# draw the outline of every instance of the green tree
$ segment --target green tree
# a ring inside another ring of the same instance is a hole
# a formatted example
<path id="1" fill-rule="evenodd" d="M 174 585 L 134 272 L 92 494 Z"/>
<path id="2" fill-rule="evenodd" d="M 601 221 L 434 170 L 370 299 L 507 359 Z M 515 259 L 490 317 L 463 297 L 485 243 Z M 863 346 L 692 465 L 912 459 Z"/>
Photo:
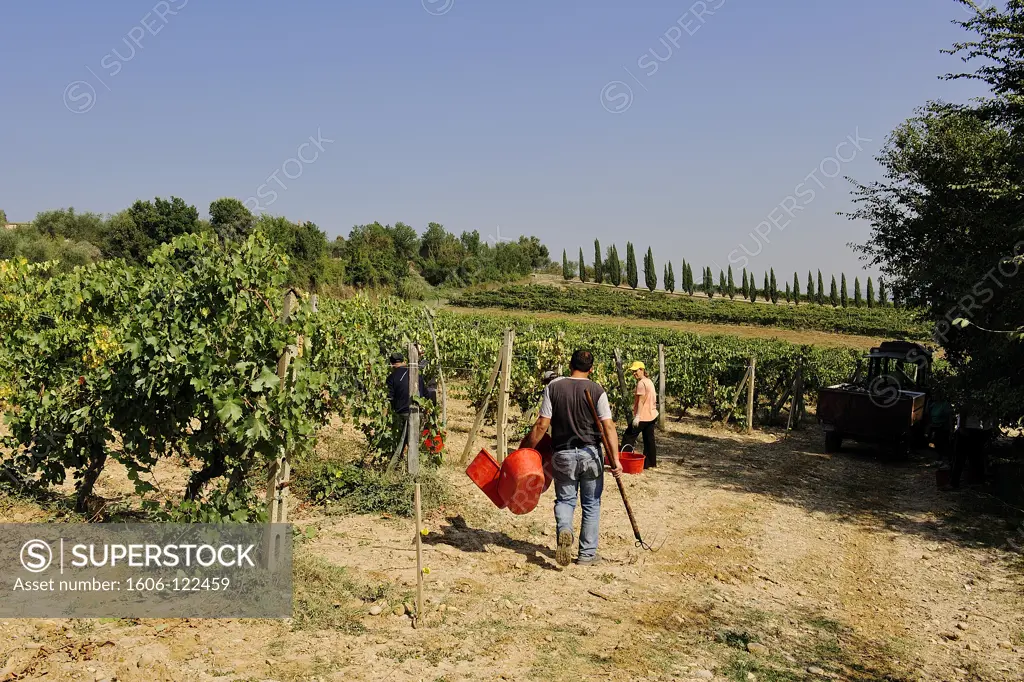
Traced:
<path id="1" fill-rule="evenodd" d="M 816 301 L 819 305 L 824 305 L 824 287 L 822 275 L 820 269 L 818 272 L 817 282 Z"/>
<path id="2" fill-rule="evenodd" d="M 732 270 L 731 266 L 732 265 L 728 266 L 727 285 L 727 292 L 730 299 L 734 299 L 736 294 L 736 289 Z"/>
<path id="3" fill-rule="evenodd" d="M 748 289 L 749 293 L 749 298 L 752 303 L 756 303 L 758 295 L 756 284 L 756 278 L 752 272 L 750 273 Z"/>
<path id="4" fill-rule="evenodd" d="M 579 248 L 579 255 L 578 260 L 579 276 L 582 282 L 587 282 L 587 272 L 586 265 L 584 259 L 582 248 Z"/>
<path id="5" fill-rule="evenodd" d="M 599 284 L 603 283 L 603 275 L 604 267 L 602 261 L 602 254 L 599 240 L 595 239 L 594 246 L 595 246 L 594 265 L 594 281 Z"/>
<path id="6" fill-rule="evenodd" d="M 209 207 L 210 224 L 214 232 L 224 241 L 237 241 L 246 239 L 255 226 L 255 217 L 241 201 L 235 198 L 226 197 L 212 201 Z"/>
<path id="7" fill-rule="evenodd" d="M 572 279 L 566 252 L 563 248 L 563 279 L 567 281 Z"/>
<path id="8" fill-rule="evenodd" d="M 791 303 L 791 288 L 789 283 L 787 281 L 785 291 L 785 299 L 787 303 Z"/>
<path id="9" fill-rule="evenodd" d="M 839 298 L 841 306 L 845 309 L 848 305 L 848 301 L 847 284 L 845 274 L 844 272 L 841 276 L 841 282 Z"/>
<path id="10" fill-rule="evenodd" d="M 668 261 L 665 266 L 664 273 L 664 285 L 666 290 L 670 293 L 674 293 L 675 289 L 675 278 L 671 261 Z"/>
<path id="11" fill-rule="evenodd" d="M 769 274 L 770 273 L 766 272 L 764 278 L 764 282 L 762 290 L 762 295 L 766 302 L 771 300 L 771 292 Z"/>
<path id="12" fill-rule="evenodd" d="M 770 297 L 773 304 L 778 304 L 779 293 L 776 279 L 773 267 L 770 270 Z"/>
<path id="13" fill-rule="evenodd" d="M 108 235 L 108 243 L 104 249 L 106 256 L 114 258 L 122 258 L 131 263 L 142 264 L 157 246 L 168 242 L 180 235 L 196 232 L 199 227 L 198 210 L 177 197 L 172 197 L 169 201 L 158 197 L 151 201 L 137 201 L 128 209 L 117 216 L 117 220 L 111 219 Z"/>
<path id="14" fill-rule="evenodd" d="M 742 286 L 741 291 L 743 299 L 746 300 L 750 294 L 749 290 L 748 275 L 746 269 L 747 268 L 743 268 L 742 275 Z"/>
<path id="15" fill-rule="evenodd" d="M 615 287 L 621 286 L 622 278 L 622 265 L 615 245 L 612 245 L 609 249 L 605 263 L 609 281 Z"/>
<path id="16" fill-rule="evenodd" d="M 879 307 L 886 307 L 888 304 L 888 296 L 885 282 L 881 276 L 879 276 L 878 283 L 878 299 Z"/>
<path id="17" fill-rule="evenodd" d="M 861 292 L 861 288 L 859 278 L 855 276 L 854 289 L 854 307 L 858 308 L 862 307 L 863 303 Z"/>
<path id="18" fill-rule="evenodd" d="M 727 285 L 724 272 L 720 270 L 718 292 L 723 297 L 727 295 L 728 291 Z"/>
<path id="19" fill-rule="evenodd" d="M 866 304 L 868 308 L 873 308 L 875 303 L 875 295 L 873 282 L 870 276 L 867 278 L 866 289 Z"/>
<path id="20" fill-rule="evenodd" d="M 831 288 L 829 298 L 830 304 L 834 307 L 838 307 L 839 303 L 839 299 L 836 282 L 834 274 L 831 279 Z"/>
<path id="21" fill-rule="evenodd" d="M 793 302 L 795 305 L 799 305 L 801 295 L 798 274 L 794 271 L 793 284 Z"/>
<path id="22" fill-rule="evenodd" d="M 630 287 L 635 290 L 639 285 L 637 263 L 633 246 L 631 242 L 627 242 L 626 269 L 627 281 Z"/>
<path id="23" fill-rule="evenodd" d="M 807 286 L 806 301 L 810 303 L 816 301 L 815 289 L 814 282 L 811 271 L 808 271 Z"/>
<path id="24" fill-rule="evenodd" d="M 106 244 L 109 227 L 107 222 L 101 215 L 93 213 L 78 213 L 72 208 L 39 212 L 33 221 L 32 225 L 39 233 L 56 239 L 69 240 L 76 242 L 88 242 L 102 250 Z"/>
<path id="25" fill-rule="evenodd" d="M 686 276 L 686 284 L 687 293 L 691 296 L 693 296 L 695 289 L 695 284 L 691 264 L 687 263 L 685 264 Z"/>
<path id="26" fill-rule="evenodd" d="M 7 216 L 4 210 L 0 208 L 0 227 L 1 227 L 7 224 Z"/>
<path id="27" fill-rule="evenodd" d="M 650 246 L 645 257 L 644 270 L 645 268 L 645 283 L 649 291 L 653 292 L 657 287 L 657 278 L 656 267 L 651 247 Z"/>

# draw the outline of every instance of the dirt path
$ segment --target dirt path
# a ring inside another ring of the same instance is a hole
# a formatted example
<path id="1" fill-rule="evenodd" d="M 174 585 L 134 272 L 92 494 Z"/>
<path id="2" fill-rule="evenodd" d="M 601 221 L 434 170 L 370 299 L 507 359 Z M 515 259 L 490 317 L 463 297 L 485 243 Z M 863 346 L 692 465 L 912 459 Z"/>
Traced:
<path id="1" fill-rule="evenodd" d="M 625 480 L 645 538 L 665 543 L 656 554 L 635 549 L 627 518 L 609 477 L 602 504 L 601 566 L 559 568 L 553 560 L 552 491 L 531 514 L 519 517 L 495 509 L 456 466 L 442 470 L 453 486 L 452 503 L 427 519 L 428 613 L 419 629 L 392 609 L 411 597 L 415 576 L 412 522 L 406 519 L 333 515 L 320 508 L 300 507 L 293 518 L 300 529 L 313 528 L 312 539 L 298 546 L 297 584 L 304 595 L 317 589 L 307 579 L 310 565 L 334 567 L 333 582 L 356 585 L 345 598 L 331 597 L 311 622 L 178 620 L 164 621 L 9 620 L 0 624 L 0 679 L 237 680 L 630 680 L 714 679 L 751 680 L 1024 680 L 1024 560 L 1003 548 L 1008 531 L 1001 521 L 979 515 L 970 493 L 938 493 L 928 459 L 888 465 L 863 450 L 825 456 L 816 427 L 795 434 L 757 433 L 749 437 L 686 420 L 672 423 L 662 438 L 661 466 Z M 452 405 L 451 451 L 460 453 L 469 416 L 464 403 Z M 0 520 L 35 518 L 23 503 L 0 505 Z M 382 615 L 369 615 L 373 604 L 381 605 Z"/>
<path id="2" fill-rule="evenodd" d="M 521 311 L 496 308 L 469 308 L 453 306 L 445 306 L 448 310 L 465 314 L 492 315 L 508 315 L 535 320 L 545 320 L 643 328 L 658 328 L 704 335 L 721 335 L 751 338 L 776 339 L 792 343 L 867 350 L 880 344 L 884 339 L 811 330 L 796 330 L 750 325 L 733 325 L 616 317 L 610 316 L 531 311 Z"/>

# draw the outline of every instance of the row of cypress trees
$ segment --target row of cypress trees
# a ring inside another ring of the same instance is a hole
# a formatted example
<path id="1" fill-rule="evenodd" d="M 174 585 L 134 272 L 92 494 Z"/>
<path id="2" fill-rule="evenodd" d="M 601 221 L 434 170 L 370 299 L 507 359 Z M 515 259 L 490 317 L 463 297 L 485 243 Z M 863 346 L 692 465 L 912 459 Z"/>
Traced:
<path id="1" fill-rule="evenodd" d="M 831 276 L 831 285 L 827 295 L 821 271 L 817 271 L 816 284 L 811 270 L 807 273 L 806 287 L 802 293 L 798 274 L 794 272 L 792 283 L 786 282 L 780 290 L 773 268 L 765 272 L 762 286 L 758 288 L 755 276 L 743 268 L 740 286 L 735 283 L 732 267 L 728 266 L 728 272 L 720 271 L 716 282 L 710 266 L 703 269 L 699 288 L 695 282 L 691 265 L 683 260 L 681 266 L 679 288 L 681 292 L 693 295 L 698 289 L 710 298 L 720 296 L 734 299 L 739 295 L 744 300 L 755 302 L 759 299 L 777 304 L 780 298 L 793 305 L 805 302 L 836 307 L 871 307 L 889 305 L 888 294 L 883 278 L 879 277 L 877 295 L 872 277 L 867 278 L 865 291 L 863 297 L 859 277 L 855 277 L 852 298 L 849 294 L 846 275 L 841 274 L 838 286 L 835 276 Z M 580 247 L 577 268 L 570 267 L 566 252 L 563 250 L 563 279 L 570 280 L 577 276 L 585 283 L 591 276 L 596 283 L 608 283 L 618 288 L 624 280 L 633 290 L 639 287 L 638 266 L 632 242 L 627 242 L 625 265 L 620 260 L 616 246 L 610 246 L 603 255 L 599 240 L 594 241 L 594 263 L 588 267 Z M 656 290 L 658 281 L 653 251 L 649 246 L 644 258 L 645 285 L 652 292 Z M 667 262 L 663 268 L 662 282 L 666 291 L 675 293 L 677 286 L 673 263 Z M 893 300 L 893 305 L 900 306 L 899 300 Z"/>

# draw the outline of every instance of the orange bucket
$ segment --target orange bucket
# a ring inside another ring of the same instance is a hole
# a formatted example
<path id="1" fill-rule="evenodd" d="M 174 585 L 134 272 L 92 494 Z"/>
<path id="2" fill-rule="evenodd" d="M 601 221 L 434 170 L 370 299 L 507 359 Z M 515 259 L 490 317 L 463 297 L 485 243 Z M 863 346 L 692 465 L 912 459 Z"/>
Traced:
<path id="1" fill-rule="evenodd" d="M 545 477 L 541 455 L 537 450 L 521 448 L 510 454 L 501 465 L 498 481 L 498 494 L 511 512 L 518 515 L 527 514 L 536 508 L 542 492 L 545 488 Z"/>
<path id="2" fill-rule="evenodd" d="M 499 509 L 505 508 L 506 503 L 499 493 L 499 480 L 500 468 L 496 460 L 486 449 L 482 449 L 467 468 L 466 472 L 469 477 Z"/>

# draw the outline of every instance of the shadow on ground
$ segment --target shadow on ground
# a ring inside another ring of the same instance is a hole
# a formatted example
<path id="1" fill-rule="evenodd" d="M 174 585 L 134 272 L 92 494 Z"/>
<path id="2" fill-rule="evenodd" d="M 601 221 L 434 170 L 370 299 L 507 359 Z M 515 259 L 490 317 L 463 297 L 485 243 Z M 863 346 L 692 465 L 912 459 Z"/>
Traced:
<path id="1" fill-rule="evenodd" d="M 528 562 L 546 569 L 557 570 L 554 565 L 554 553 L 550 548 L 530 542 L 512 538 L 505 533 L 474 528 L 470 527 L 462 516 L 453 516 L 446 519 L 449 525 L 443 527 L 440 532 L 431 532 L 422 541 L 429 545 L 446 544 L 466 552 L 486 552 L 489 545 L 507 548 L 526 557 Z"/>
<path id="2" fill-rule="evenodd" d="M 697 438 L 685 433 L 659 433 L 659 459 L 679 466 L 660 467 L 661 475 L 701 480 L 728 489 L 754 493 L 848 522 L 891 531 L 914 534 L 936 541 L 954 542 L 969 547 L 990 547 L 1003 545 L 1014 523 L 1020 523 L 1019 514 L 992 496 L 984 485 L 968 486 L 959 491 L 940 491 L 936 485 L 936 452 L 924 449 L 899 462 L 888 458 L 874 447 L 845 443 L 841 453 L 826 454 L 820 428 L 809 419 L 801 430 L 787 433 L 779 428 L 780 440 L 772 444 L 737 440 L 731 431 L 723 431 L 721 437 Z"/>

